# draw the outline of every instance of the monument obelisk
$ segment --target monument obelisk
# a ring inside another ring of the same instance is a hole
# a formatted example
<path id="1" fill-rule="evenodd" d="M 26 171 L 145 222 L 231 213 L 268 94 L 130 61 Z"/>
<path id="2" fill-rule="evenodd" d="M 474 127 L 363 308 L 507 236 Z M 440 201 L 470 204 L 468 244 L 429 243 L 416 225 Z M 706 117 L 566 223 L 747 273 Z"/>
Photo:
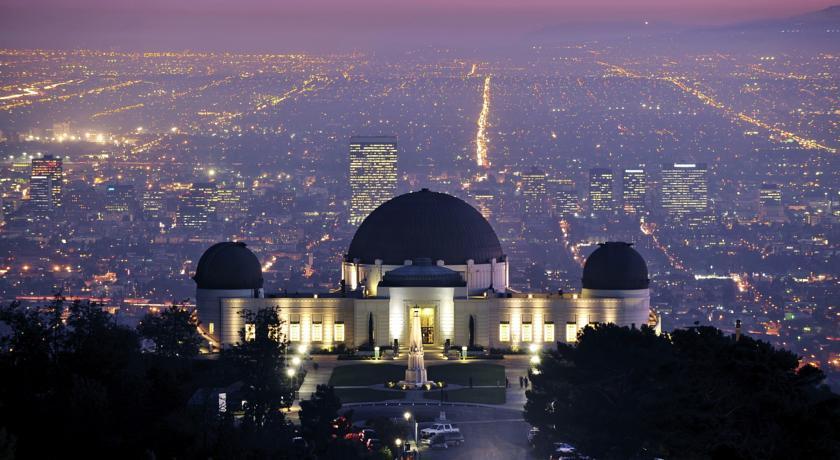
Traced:
<path id="1" fill-rule="evenodd" d="M 410 318 L 408 364 L 405 380 L 399 383 L 413 388 L 417 388 L 429 383 L 427 376 L 427 371 L 424 365 L 424 353 L 422 344 L 422 340 L 420 316 L 420 309 L 415 307 L 411 309 Z"/>

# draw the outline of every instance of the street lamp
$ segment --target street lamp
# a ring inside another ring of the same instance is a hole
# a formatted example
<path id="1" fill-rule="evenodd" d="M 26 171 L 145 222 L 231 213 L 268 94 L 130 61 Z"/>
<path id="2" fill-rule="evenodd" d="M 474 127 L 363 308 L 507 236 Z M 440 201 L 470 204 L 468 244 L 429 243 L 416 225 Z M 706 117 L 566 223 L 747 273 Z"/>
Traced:
<path id="1" fill-rule="evenodd" d="M 301 362 L 301 358 L 297 356 L 294 356 L 292 359 L 292 364 L 297 367 L 298 366 L 300 366 Z"/>
<path id="2" fill-rule="evenodd" d="M 395 444 L 398 449 L 402 444 L 402 440 L 400 438 L 396 438 L 395 440 Z"/>
<path id="3" fill-rule="evenodd" d="M 286 373 L 289 378 L 293 378 L 296 374 L 296 370 L 293 368 L 287 368 L 286 371 Z"/>
<path id="4" fill-rule="evenodd" d="M 529 346 L 529 349 L 530 353 L 534 354 L 535 352 L 536 354 L 539 349 L 539 345 L 535 343 L 531 343 Z"/>
<path id="5" fill-rule="evenodd" d="M 416 418 L 414 420 L 414 440 L 416 446 L 419 442 L 418 437 L 418 424 Z M 403 416 L 407 423 L 412 417 L 412 413 L 408 411 L 406 411 L 403 415 Z"/>

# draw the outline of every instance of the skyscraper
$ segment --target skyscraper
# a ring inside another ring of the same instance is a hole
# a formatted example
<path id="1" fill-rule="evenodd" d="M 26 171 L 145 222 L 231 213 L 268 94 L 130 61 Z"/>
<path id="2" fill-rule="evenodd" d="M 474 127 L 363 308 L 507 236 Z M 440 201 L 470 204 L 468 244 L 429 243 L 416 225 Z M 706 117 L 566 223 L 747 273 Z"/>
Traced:
<path id="1" fill-rule="evenodd" d="M 552 202 L 552 212 L 555 217 L 566 218 L 575 215 L 580 211 L 579 207 L 578 196 L 574 181 L 570 179 L 557 178 L 559 179 L 548 179 L 547 184 L 548 192 Z"/>
<path id="2" fill-rule="evenodd" d="M 613 190 L 614 176 L 612 169 L 606 168 L 592 168 L 589 174 L 590 179 L 589 190 L 590 213 L 604 215 L 612 212 L 614 208 Z"/>
<path id="3" fill-rule="evenodd" d="M 141 198 L 141 206 L 144 219 L 151 220 L 158 220 L 163 219 L 166 210 L 165 207 L 165 191 L 158 189 L 148 189 L 143 191 Z"/>
<path id="4" fill-rule="evenodd" d="M 397 173 L 397 145 L 396 138 L 391 136 L 382 136 L 378 137 L 352 137 L 350 141 L 350 177 L 351 197 L 349 222 L 354 225 L 358 225 L 375 209 L 384 202 L 393 197 L 396 191 Z"/>
<path id="5" fill-rule="evenodd" d="M 133 210 L 135 201 L 133 185 L 127 184 L 108 184 L 106 187 L 105 212 L 110 215 L 109 218 L 116 219 L 121 219 L 130 216 Z"/>
<path id="6" fill-rule="evenodd" d="M 535 169 L 521 175 L 522 185 L 521 192 L 524 199 L 524 213 L 526 217 L 534 217 L 547 215 L 548 207 L 546 180 L 546 173 Z"/>
<path id="7" fill-rule="evenodd" d="M 622 190 L 623 209 L 626 214 L 635 214 L 641 212 L 644 208 L 646 193 L 646 177 L 644 169 L 625 169 L 623 173 Z"/>
<path id="8" fill-rule="evenodd" d="M 47 214 L 56 208 L 61 206 L 62 187 L 63 177 L 63 162 L 61 158 L 50 155 L 46 155 L 42 158 L 33 158 L 31 162 L 30 187 L 30 199 L 37 214 Z"/>
<path id="9" fill-rule="evenodd" d="M 661 186 L 661 205 L 667 216 L 670 223 L 694 226 L 708 222 L 711 217 L 708 204 L 708 187 L 707 166 L 703 163 L 674 163 L 662 165 L 660 188 Z"/>
<path id="10" fill-rule="evenodd" d="M 778 223 L 785 222 L 786 218 L 782 204 L 782 196 L 781 189 L 778 184 L 770 184 L 766 183 L 761 185 L 759 192 L 759 196 L 758 217 L 759 221 L 766 223 Z"/>
<path id="11" fill-rule="evenodd" d="M 477 189 L 472 192 L 473 199 L 476 203 L 476 207 L 485 219 L 490 219 L 493 215 L 493 210 L 495 206 L 496 196 L 493 192 L 488 189 Z"/>
<path id="12" fill-rule="evenodd" d="M 178 227 L 189 229 L 200 229 L 205 227 L 214 216 L 215 210 L 215 196 L 216 186 L 212 183 L 194 183 L 188 191 L 182 196 L 178 208 L 176 218 L 176 223 Z"/>

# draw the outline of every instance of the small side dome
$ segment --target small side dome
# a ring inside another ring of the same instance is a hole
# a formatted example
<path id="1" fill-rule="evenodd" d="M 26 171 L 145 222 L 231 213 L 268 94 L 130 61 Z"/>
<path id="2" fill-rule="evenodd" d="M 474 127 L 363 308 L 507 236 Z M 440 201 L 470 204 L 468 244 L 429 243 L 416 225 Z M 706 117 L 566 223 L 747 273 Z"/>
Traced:
<path id="1" fill-rule="evenodd" d="M 466 286 L 466 283 L 457 272 L 442 266 L 434 265 L 430 258 L 418 258 L 413 260 L 412 265 L 406 265 L 385 273 L 383 280 L 379 282 L 378 287 L 461 287 Z"/>
<path id="2" fill-rule="evenodd" d="M 582 283 L 584 289 L 601 290 L 636 290 L 649 288 L 648 268 L 645 261 L 639 253 L 631 247 L 633 243 L 619 242 L 606 242 L 599 244 L 599 248 L 589 255 L 584 265 Z"/>
<path id="3" fill-rule="evenodd" d="M 247 248 L 245 244 L 240 242 L 220 242 L 207 249 L 199 260 L 193 280 L 197 283 L 197 289 L 235 290 L 244 289 L 259 289 L 263 287 L 263 280 L 261 264 L 255 254 Z"/>

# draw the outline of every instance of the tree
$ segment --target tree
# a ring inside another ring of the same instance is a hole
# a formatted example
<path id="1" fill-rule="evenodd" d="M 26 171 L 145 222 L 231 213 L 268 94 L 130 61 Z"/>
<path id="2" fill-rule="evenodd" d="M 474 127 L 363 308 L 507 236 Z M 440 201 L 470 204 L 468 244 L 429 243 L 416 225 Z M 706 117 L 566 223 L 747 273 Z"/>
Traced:
<path id="1" fill-rule="evenodd" d="M 243 328 L 240 332 L 240 342 L 224 351 L 223 357 L 232 362 L 244 382 L 243 397 L 246 401 L 245 408 L 245 422 L 255 429 L 260 429 L 275 423 L 282 423 L 283 416 L 279 409 L 291 405 L 294 396 L 293 381 L 284 374 L 287 343 L 279 332 L 282 323 L 279 317 L 279 308 L 265 308 L 254 312 L 249 310 L 242 313 L 245 324 L 253 328 L 252 336 Z"/>
<path id="2" fill-rule="evenodd" d="M 630 458 L 635 457 L 768 459 L 781 458 L 832 458 L 840 455 L 840 399 L 820 383 L 824 377 L 820 371 L 809 366 L 799 368 L 796 356 L 788 351 L 775 349 L 767 343 L 744 337 L 737 341 L 712 327 L 697 327 L 658 336 L 649 328 L 636 329 L 611 325 L 584 328 L 576 346 L 566 345 L 544 355 L 537 373 L 531 373 L 532 389 L 527 392 L 525 419 L 540 429 L 539 444 L 546 446 L 558 441 L 569 442 L 585 454 L 605 458 Z"/>
<path id="3" fill-rule="evenodd" d="M 371 348 L 375 345 L 374 340 L 374 320 L 372 312 L 369 313 L 368 322 L 368 343 Z"/>
<path id="4" fill-rule="evenodd" d="M 338 412 L 341 407 L 341 403 L 332 386 L 324 385 L 318 385 L 315 392 L 309 400 L 305 400 L 300 403 L 301 408 L 299 416 L 302 434 L 308 440 L 309 444 L 315 447 L 316 452 L 323 452 L 333 435 L 332 422 L 339 416 Z M 339 435 L 344 433 L 335 433 Z"/>
<path id="5" fill-rule="evenodd" d="M 469 315 L 469 321 L 468 326 L 469 334 L 468 347 L 471 349 L 475 347 L 475 320 L 473 315 Z"/>
<path id="6" fill-rule="evenodd" d="M 138 327 L 138 331 L 142 337 L 153 342 L 156 354 L 166 357 L 185 357 L 190 358 L 196 356 L 203 341 L 197 330 L 197 320 L 193 310 L 174 304 L 157 314 L 147 314 L 143 319 Z"/>

